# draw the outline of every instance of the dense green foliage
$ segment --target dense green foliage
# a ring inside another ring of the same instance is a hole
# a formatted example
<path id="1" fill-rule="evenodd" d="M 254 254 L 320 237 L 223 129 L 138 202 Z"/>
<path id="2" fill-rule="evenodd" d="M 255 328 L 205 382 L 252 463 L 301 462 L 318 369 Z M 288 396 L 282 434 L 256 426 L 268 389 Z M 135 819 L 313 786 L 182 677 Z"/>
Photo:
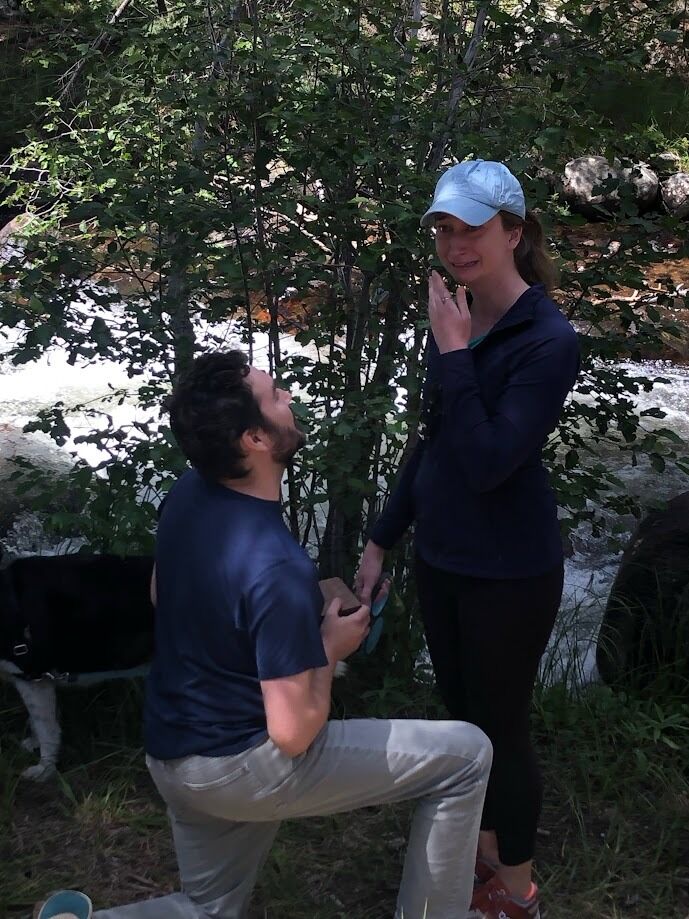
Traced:
<path id="1" fill-rule="evenodd" d="M 155 410 L 173 378 L 200 347 L 227 344 L 227 320 L 250 352 L 257 332 L 268 333 L 270 366 L 289 385 L 298 383 L 313 432 L 311 447 L 290 472 L 287 506 L 294 534 L 317 548 L 323 572 L 351 575 L 360 542 L 414 437 L 425 346 L 425 280 L 433 243 L 417 225 L 442 164 L 469 156 L 503 159 L 523 178 L 529 201 L 540 209 L 562 267 L 560 301 L 581 332 L 584 367 L 578 391 L 547 451 L 567 529 L 585 517 L 598 525 L 588 499 L 599 497 L 624 511 L 632 506 L 592 447 L 604 442 L 663 466 L 673 441 L 634 412 L 633 395 L 645 383 L 616 361 L 655 352 L 676 329 L 670 280 L 654 280 L 655 298 L 628 302 L 621 287 L 648 293 L 647 265 L 669 255 L 653 246 L 660 233 L 678 233 L 680 223 L 658 213 L 641 215 L 621 190 L 619 207 L 607 220 L 620 249 L 578 266 L 566 231 L 582 222 L 566 210 L 543 173 L 584 152 L 636 158 L 668 148 L 685 155 L 687 23 L 677 3 L 462 2 L 422 5 L 375 0 L 363 6 L 331 0 L 236 4 L 142 0 L 113 21 L 111 3 L 72 3 L 61 9 L 37 2 L 27 10 L 31 38 L 22 44 L 25 77 L 46 93 L 24 117 L 25 132 L 4 165 L 10 202 L 30 213 L 22 249 L 3 267 L 0 324 L 23 330 L 12 359 L 27 362 L 61 342 L 76 363 L 110 359 L 124 365 L 150 418 L 124 430 L 95 408 L 92 441 L 108 454 L 99 471 L 78 469 L 75 482 L 93 495 L 88 517 L 55 516 L 52 525 L 83 532 L 95 546 L 121 551 L 148 544 L 155 517 L 154 504 L 182 462 Z M 58 404 L 31 425 L 65 442 L 72 407 Z M 652 90 L 642 104 L 611 104 L 613 86 Z M 284 348 L 286 334 L 295 334 L 301 350 Z"/>
<path id="2" fill-rule="evenodd" d="M 634 372 L 634 359 L 658 354 L 687 332 L 677 325 L 679 299 L 671 279 L 650 270 L 654 263 L 687 256 L 685 225 L 659 212 L 640 213 L 622 188 L 615 213 L 601 214 L 609 241 L 584 260 L 577 242 L 583 219 L 569 213 L 547 176 L 573 157 L 590 153 L 635 160 L 673 149 L 689 168 L 689 25 L 684 4 L 669 0 L 502 2 L 372 0 L 364 6 L 332 0 L 227 4 L 211 0 L 25 0 L 23 12 L 0 31 L 4 118 L 0 128 L 4 209 L 26 212 L 20 248 L 0 266 L 0 335 L 19 333 L 10 357 L 29 363 L 58 343 L 77 365 L 109 359 L 125 368 L 133 389 L 112 391 L 109 404 L 55 405 L 30 423 L 65 444 L 76 413 L 93 419 L 85 440 L 103 451 L 100 468 L 77 464 L 70 487 L 89 496 L 88 513 L 61 510 L 46 519 L 56 532 L 84 534 L 95 548 L 124 552 L 151 547 L 157 501 L 184 464 L 157 409 L 175 376 L 201 348 L 240 343 L 302 394 L 297 410 L 309 420 L 312 442 L 290 471 L 286 507 L 293 532 L 317 553 L 323 573 L 351 576 L 362 539 L 415 436 L 426 338 L 426 270 L 432 262 L 432 241 L 417 225 L 441 167 L 465 156 L 504 159 L 523 179 L 529 202 L 540 210 L 563 274 L 557 298 L 580 332 L 584 364 L 578 389 L 546 451 L 567 530 L 585 519 L 597 528 L 596 503 L 624 512 L 636 509 L 604 461 L 617 450 L 660 471 L 676 446 L 656 412 L 640 416 L 633 398 L 649 379 Z M 535 720 L 546 772 L 546 801 L 538 869 L 549 912 L 554 917 L 685 916 L 687 847 L 686 703 L 675 699 L 627 700 L 599 687 L 576 700 L 556 687 L 539 693 Z M 65 755 L 58 799 L 22 791 L 17 775 L 29 756 L 19 749 L 24 712 L 3 690 L 0 705 L 9 729 L 0 764 L 0 906 L 24 911 L 47 888 L 91 883 L 98 904 L 135 899 L 175 883 L 167 825 L 141 770 L 138 691 L 109 687 L 64 697 Z M 392 903 L 407 812 L 397 809 L 286 827 L 258 898 L 286 916 L 377 916 Z M 387 611 L 381 657 L 356 662 L 352 683 L 336 687 L 337 714 L 434 716 L 440 713 L 418 661 L 421 642 L 403 545 L 395 556 L 397 591 Z M 140 408 L 136 421 L 122 427 L 111 410 L 134 396 Z M 64 861 L 54 854 L 56 837 L 63 841 Z"/>

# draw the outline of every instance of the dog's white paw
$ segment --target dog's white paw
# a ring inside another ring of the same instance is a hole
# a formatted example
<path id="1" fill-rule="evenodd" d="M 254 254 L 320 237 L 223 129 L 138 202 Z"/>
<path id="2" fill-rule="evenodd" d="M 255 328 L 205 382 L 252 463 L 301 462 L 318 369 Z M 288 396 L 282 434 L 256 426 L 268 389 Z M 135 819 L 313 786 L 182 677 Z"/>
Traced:
<path id="1" fill-rule="evenodd" d="M 22 749 L 28 752 L 34 752 L 39 749 L 39 743 L 37 739 L 31 736 L 29 736 L 22 740 L 20 745 Z"/>
<path id="2" fill-rule="evenodd" d="M 346 662 L 342 661 L 337 661 L 334 671 L 334 676 L 337 678 L 346 676 L 349 666 Z"/>
<path id="3" fill-rule="evenodd" d="M 56 774 L 56 768 L 55 764 L 49 763 L 39 763 L 35 765 L 27 768 L 21 774 L 22 778 L 37 782 L 45 782 Z"/>

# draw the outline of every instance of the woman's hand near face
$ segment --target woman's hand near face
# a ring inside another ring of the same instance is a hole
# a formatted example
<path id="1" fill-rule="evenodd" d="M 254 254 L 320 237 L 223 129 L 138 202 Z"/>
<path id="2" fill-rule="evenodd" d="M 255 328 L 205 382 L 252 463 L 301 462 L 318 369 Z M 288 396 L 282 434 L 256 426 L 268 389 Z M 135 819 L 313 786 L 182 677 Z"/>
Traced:
<path id="1" fill-rule="evenodd" d="M 429 280 L 429 317 L 433 334 L 440 353 L 463 349 L 467 348 L 471 335 L 471 318 L 464 289 L 458 286 L 456 297 L 452 296 L 438 272 L 432 271 Z"/>

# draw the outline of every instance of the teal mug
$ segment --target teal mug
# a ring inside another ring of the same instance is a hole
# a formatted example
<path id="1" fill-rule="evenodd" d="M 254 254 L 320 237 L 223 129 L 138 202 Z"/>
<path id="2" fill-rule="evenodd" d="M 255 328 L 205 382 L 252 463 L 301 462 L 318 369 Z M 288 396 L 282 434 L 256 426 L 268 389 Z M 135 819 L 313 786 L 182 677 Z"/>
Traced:
<path id="1" fill-rule="evenodd" d="M 90 898 L 80 891 L 72 890 L 63 890 L 50 895 L 39 911 L 37 919 L 73 919 L 92 919 L 92 904 Z"/>

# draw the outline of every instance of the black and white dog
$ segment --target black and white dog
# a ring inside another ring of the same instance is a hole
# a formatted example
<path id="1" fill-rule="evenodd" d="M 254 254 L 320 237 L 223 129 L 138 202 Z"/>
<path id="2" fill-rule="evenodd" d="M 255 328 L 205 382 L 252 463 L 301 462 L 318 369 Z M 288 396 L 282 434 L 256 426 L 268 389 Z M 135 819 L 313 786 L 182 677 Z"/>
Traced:
<path id="1" fill-rule="evenodd" d="M 28 711 L 31 734 L 24 744 L 27 749 L 40 749 L 40 762 L 24 771 L 23 776 L 42 782 L 54 773 L 59 752 L 60 736 L 55 687 L 59 683 L 79 682 L 86 674 L 90 682 L 129 675 L 149 662 L 153 654 L 154 610 L 149 596 L 154 558 L 145 556 L 116 557 L 111 555 L 70 554 L 57 556 L 40 556 L 16 559 L 0 571 L 0 669 L 16 687 Z"/>

